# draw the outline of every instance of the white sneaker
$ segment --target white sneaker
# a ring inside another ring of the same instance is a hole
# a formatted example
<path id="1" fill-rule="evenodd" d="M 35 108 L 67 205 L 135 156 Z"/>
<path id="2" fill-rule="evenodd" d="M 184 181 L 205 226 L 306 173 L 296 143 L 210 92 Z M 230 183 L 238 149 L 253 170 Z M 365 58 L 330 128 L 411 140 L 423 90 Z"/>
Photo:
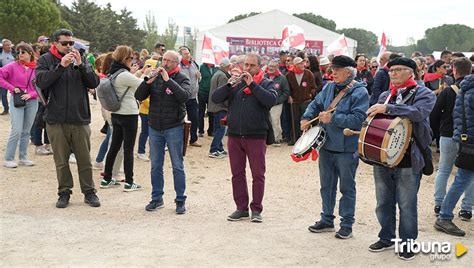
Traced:
<path id="1" fill-rule="evenodd" d="M 35 152 L 36 155 L 49 155 L 50 153 L 51 152 L 44 147 L 42 146 L 37 146 Z"/>
<path id="2" fill-rule="evenodd" d="M 45 144 L 44 147 L 48 152 L 49 155 L 52 155 L 53 153 L 53 151 L 50 145 L 51 144 Z"/>
<path id="3" fill-rule="evenodd" d="M 97 162 L 95 160 L 92 166 L 92 168 L 96 170 L 100 170 L 104 169 L 104 163 L 102 162 Z"/>
<path id="4" fill-rule="evenodd" d="M 19 160 L 19 165 L 26 166 L 33 166 L 36 164 L 32 161 L 30 160 Z"/>
<path id="5" fill-rule="evenodd" d="M 145 154 L 137 154 L 137 158 L 146 162 L 149 162 L 150 161 L 149 157 Z"/>
<path id="6" fill-rule="evenodd" d="M 69 163 L 72 164 L 77 164 L 77 161 L 74 154 L 72 153 L 69 158 Z"/>
<path id="7" fill-rule="evenodd" d="M 15 162 L 13 161 L 5 161 L 4 163 L 4 167 L 9 168 L 15 168 L 19 165 Z"/>

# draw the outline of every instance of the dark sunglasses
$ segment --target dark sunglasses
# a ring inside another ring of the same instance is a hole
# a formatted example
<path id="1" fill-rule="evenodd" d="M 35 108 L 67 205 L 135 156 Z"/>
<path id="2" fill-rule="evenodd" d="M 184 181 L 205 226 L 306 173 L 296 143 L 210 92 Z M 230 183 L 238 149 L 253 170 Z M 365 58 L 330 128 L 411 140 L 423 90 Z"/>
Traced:
<path id="1" fill-rule="evenodd" d="M 75 42 L 76 41 L 60 41 L 62 42 L 57 42 L 59 43 L 63 46 L 68 46 L 66 45 L 73 46 L 74 46 Z"/>
<path id="2" fill-rule="evenodd" d="M 26 51 L 21 50 L 17 53 L 22 54 L 28 54 L 28 52 Z"/>
<path id="3" fill-rule="evenodd" d="M 374 69 L 378 68 L 378 66 L 373 66 L 370 68 Z"/>

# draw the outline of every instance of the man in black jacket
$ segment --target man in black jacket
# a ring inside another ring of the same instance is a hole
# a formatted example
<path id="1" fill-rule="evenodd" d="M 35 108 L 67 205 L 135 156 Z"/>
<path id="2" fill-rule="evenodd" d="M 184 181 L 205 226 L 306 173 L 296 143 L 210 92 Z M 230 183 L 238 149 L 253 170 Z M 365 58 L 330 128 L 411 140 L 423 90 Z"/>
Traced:
<path id="1" fill-rule="evenodd" d="M 453 115 L 456 97 L 461 87 L 460 84 L 464 77 L 471 74 L 471 63 L 468 58 L 462 57 L 454 60 L 453 65 L 453 71 L 455 82 L 452 86 L 447 87 L 439 94 L 435 105 L 430 116 L 430 120 L 436 130 L 439 130 L 440 136 L 440 150 L 439 167 L 435 181 L 435 203 L 434 212 L 438 217 L 446 192 L 447 182 L 453 168 L 458 151 L 458 144 L 453 138 Z M 458 215 L 463 220 L 469 221 L 472 216 L 472 208 L 474 200 L 474 183 L 466 190 L 461 206 L 461 210 Z"/>
<path id="2" fill-rule="evenodd" d="M 76 157 L 77 161 L 81 190 L 85 197 L 84 202 L 94 207 L 100 206 L 92 177 L 92 167 L 90 159 L 90 133 L 91 113 L 89 104 L 88 93 L 88 88 L 96 88 L 99 84 L 99 79 L 88 62 L 82 59 L 78 51 L 73 49 L 74 42 L 72 38 L 73 32 L 63 29 L 56 31 L 53 35 L 54 43 L 49 52 L 42 55 L 38 61 L 36 71 L 36 85 L 44 91 L 48 102 L 45 112 L 45 118 L 48 135 L 54 154 L 54 158 L 59 186 L 58 191 L 59 198 L 56 204 L 57 208 L 64 208 L 68 205 L 73 186 L 73 180 L 68 161 L 72 150 Z"/>
<path id="3" fill-rule="evenodd" d="M 273 81 L 265 78 L 261 66 L 260 56 L 252 53 L 245 56 L 242 82 L 235 83 L 233 87 L 228 84 L 220 87 L 213 93 L 212 98 L 213 103 L 221 103 L 227 100 L 229 104 L 227 117 L 228 135 L 228 148 L 232 177 L 233 198 L 238 209 L 227 218 L 231 221 L 235 221 L 248 218 L 249 197 L 247 187 L 245 171 L 246 167 L 246 159 L 248 158 L 253 179 L 252 184 L 252 191 L 253 199 L 250 205 L 252 211 L 251 222 L 262 222 L 261 213 L 263 209 L 262 202 L 264 193 L 265 173 L 266 134 L 270 126 L 269 113 L 270 108 L 276 103 L 277 97 Z M 237 79 L 234 74 L 229 81 Z"/>
<path id="4" fill-rule="evenodd" d="M 143 101 L 150 96 L 149 116 L 149 134 L 151 166 L 151 177 L 152 189 L 151 200 L 145 209 L 148 211 L 152 211 L 164 205 L 163 198 L 164 190 L 164 175 L 163 168 L 165 152 L 165 147 L 167 145 L 171 160 L 173 171 L 174 184 L 176 195 L 176 214 L 184 214 L 186 210 L 185 206 L 186 194 L 185 196 L 186 180 L 184 166 L 183 154 L 184 138 L 183 124 L 186 113 L 186 108 L 185 104 L 191 96 L 191 85 L 188 76 L 180 71 L 179 61 L 179 53 L 170 50 L 163 55 L 162 64 L 157 70 L 158 75 L 143 82 L 137 89 L 135 93 L 135 98 L 139 101 Z"/>

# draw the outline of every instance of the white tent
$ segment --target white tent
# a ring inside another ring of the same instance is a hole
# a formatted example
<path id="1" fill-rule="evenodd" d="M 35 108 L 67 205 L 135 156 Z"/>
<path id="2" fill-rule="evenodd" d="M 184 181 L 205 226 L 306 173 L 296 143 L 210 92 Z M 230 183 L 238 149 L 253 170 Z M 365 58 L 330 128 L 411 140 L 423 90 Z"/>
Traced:
<path id="1" fill-rule="evenodd" d="M 311 23 L 286 13 L 279 10 L 273 10 L 268 12 L 253 16 L 227 24 L 206 31 L 198 32 L 196 40 L 196 58 L 197 62 L 201 62 L 201 56 L 204 33 L 208 32 L 220 39 L 225 40 L 229 37 L 254 38 L 275 39 L 281 39 L 282 35 L 282 31 L 285 26 L 293 24 L 303 28 L 306 40 L 322 41 L 323 50 L 321 55 L 327 55 L 327 46 L 338 38 L 340 34 Z M 347 37 L 348 49 L 351 56 L 354 56 L 357 45 L 357 41 Z"/>

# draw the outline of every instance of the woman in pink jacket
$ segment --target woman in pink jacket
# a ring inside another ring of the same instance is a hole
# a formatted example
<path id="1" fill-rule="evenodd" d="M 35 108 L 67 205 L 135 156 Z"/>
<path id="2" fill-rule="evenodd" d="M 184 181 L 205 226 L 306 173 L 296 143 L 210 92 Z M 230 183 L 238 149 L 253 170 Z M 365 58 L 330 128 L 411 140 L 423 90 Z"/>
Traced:
<path id="1" fill-rule="evenodd" d="M 36 64 L 34 56 L 34 52 L 31 46 L 25 43 L 21 43 L 16 46 L 17 56 L 17 60 L 1 68 L 0 69 L 0 87 L 8 89 L 10 93 L 10 107 L 11 130 L 5 152 L 5 159 L 4 166 L 8 168 L 15 168 L 19 165 L 14 161 L 16 150 L 19 142 L 19 164 L 25 166 L 34 166 L 33 162 L 27 158 L 27 148 L 29 141 L 30 131 L 34 121 L 38 107 L 37 94 L 33 84 L 35 77 L 35 70 Z M 21 98 L 26 101 L 26 105 L 21 107 L 14 107 L 13 96 L 14 92 L 19 93 L 24 92 Z"/>

